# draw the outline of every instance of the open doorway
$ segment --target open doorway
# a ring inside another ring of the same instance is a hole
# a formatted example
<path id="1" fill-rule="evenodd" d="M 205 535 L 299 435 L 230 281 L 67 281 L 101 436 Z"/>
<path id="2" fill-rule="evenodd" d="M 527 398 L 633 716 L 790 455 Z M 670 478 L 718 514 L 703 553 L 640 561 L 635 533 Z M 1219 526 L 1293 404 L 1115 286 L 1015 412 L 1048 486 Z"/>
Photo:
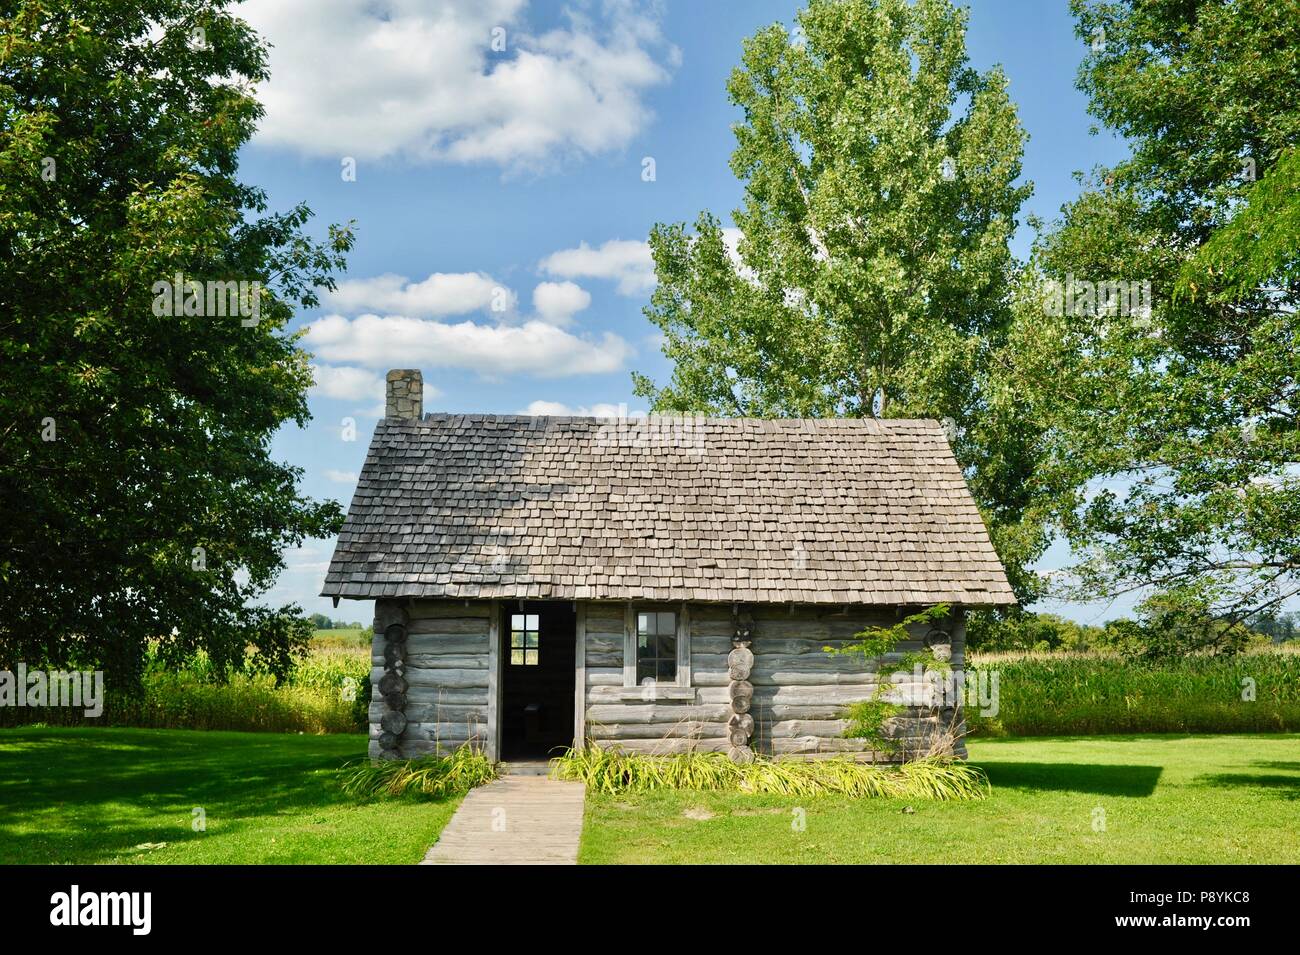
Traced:
<path id="1" fill-rule="evenodd" d="M 501 628 L 502 689 L 500 715 L 502 760 L 546 759 L 572 744 L 574 733 L 576 614 L 571 603 L 542 601 L 511 602 L 504 607 Z"/>

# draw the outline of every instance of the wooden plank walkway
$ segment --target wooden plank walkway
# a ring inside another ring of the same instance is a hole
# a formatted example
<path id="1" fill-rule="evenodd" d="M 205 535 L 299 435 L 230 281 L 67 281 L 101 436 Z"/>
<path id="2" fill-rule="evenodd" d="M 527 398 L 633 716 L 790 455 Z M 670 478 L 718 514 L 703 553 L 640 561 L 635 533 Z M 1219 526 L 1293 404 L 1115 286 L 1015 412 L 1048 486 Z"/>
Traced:
<path id="1" fill-rule="evenodd" d="M 582 783 L 557 781 L 542 776 L 512 775 L 498 779 L 469 793 L 421 864 L 576 864 L 585 802 L 585 787 Z"/>

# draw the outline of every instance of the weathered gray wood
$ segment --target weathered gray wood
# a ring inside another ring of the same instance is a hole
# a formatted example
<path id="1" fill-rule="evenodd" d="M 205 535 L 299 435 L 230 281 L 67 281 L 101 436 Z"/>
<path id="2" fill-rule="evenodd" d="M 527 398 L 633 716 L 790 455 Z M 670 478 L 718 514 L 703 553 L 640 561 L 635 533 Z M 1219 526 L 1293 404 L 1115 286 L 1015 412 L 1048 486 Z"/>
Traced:
<path id="1" fill-rule="evenodd" d="M 849 721 L 841 719 L 829 720 L 788 720 L 775 722 L 764 728 L 768 738 L 792 738 L 813 736 L 831 738 L 841 738 L 849 725 Z"/>
<path id="2" fill-rule="evenodd" d="M 813 736 L 790 738 L 774 738 L 770 740 L 770 750 L 774 755 L 793 754 L 862 752 L 872 749 L 868 741 L 857 739 L 829 738 Z"/>
<path id="3" fill-rule="evenodd" d="M 445 655 L 486 654 L 488 650 L 488 634 L 486 629 L 481 633 L 446 633 L 440 632 L 408 635 L 407 644 L 408 653 L 415 655 Z"/>
<path id="4" fill-rule="evenodd" d="M 422 618 L 413 616 L 407 628 L 409 635 L 427 635 L 482 634 L 487 631 L 490 621 L 480 617 L 446 617 Z"/>
<path id="5" fill-rule="evenodd" d="M 659 724 L 669 724 L 684 720 L 715 722 L 722 724 L 730 713 L 730 707 L 725 704 L 700 705 L 668 702 L 638 704 L 620 703 L 588 705 L 587 718 L 592 722 Z"/>
<path id="6" fill-rule="evenodd" d="M 616 741 L 608 741 L 603 745 L 612 746 L 630 753 L 643 753 L 651 755 L 669 755 L 688 752 L 724 752 L 729 744 L 725 737 L 717 738 L 689 739 L 676 738 L 672 739 L 651 738 L 641 739 L 620 739 Z"/>
<path id="7" fill-rule="evenodd" d="M 489 688 L 485 685 L 470 687 L 453 687 L 413 686 L 407 691 L 408 705 L 461 704 L 488 704 Z"/>
<path id="8" fill-rule="evenodd" d="M 721 723 L 698 721 L 679 721 L 654 724 L 654 733 L 656 737 L 664 739 L 677 738 L 693 738 L 697 739 L 722 738 L 727 735 L 727 727 Z M 591 739 L 600 741 L 645 738 L 647 727 L 646 723 L 610 724 L 593 722 L 586 728 Z"/>
<path id="9" fill-rule="evenodd" d="M 587 698 L 590 703 L 645 703 L 669 700 L 681 700 L 685 702 L 694 702 L 700 699 L 700 689 L 691 687 L 660 686 L 652 688 L 642 687 L 608 686 L 602 685 L 592 686 L 589 681 Z"/>
<path id="10" fill-rule="evenodd" d="M 574 720 L 574 734 L 573 747 L 580 750 L 585 746 L 586 732 L 586 670 L 588 662 L 587 657 L 589 651 L 586 631 L 587 609 L 585 604 L 579 603 L 576 609 L 575 637 Z"/>
<path id="11" fill-rule="evenodd" d="M 466 724 L 473 722 L 486 724 L 487 718 L 486 698 L 482 703 L 472 704 L 449 703 L 417 704 L 408 703 L 403 711 L 410 723 L 433 722 L 461 723 Z M 373 701 L 368 708 L 370 723 L 377 723 L 389 709 L 383 702 Z"/>
<path id="12" fill-rule="evenodd" d="M 490 670 L 486 668 L 466 669 L 421 668 L 408 666 L 404 669 L 403 673 L 410 690 L 423 687 L 462 688 L 485 687 L 489 685 Z"/>
<path id="13" fill-rule="evenodd" d="M 636 685 L 636 625 L 634 609 L 630 601 L 625 609 L 623 629 L 624 637 L 623 681 L 624 687 L 630 687 Z"/>
<path id="14" fill-rule="evenodd" d="M 501 736 L 500 727 L 501 692 L 501 638 L 500 627 L 501 611 L 499 602 L 494 600 L 489 603 L 489 614 L 487 692 L 488 717 L 487 721 L 485 747 L 487 757 L 492 763 L 499 760 Z"/>
<path id="15" fill-rule="evenodd" d="M 457 600 L 417 600 L 412 603 L 411 612 L 412 618 L 426 619 L 444 617 L 474 617 L 487 618 L 492 615 L 489 601 L 472 601 L 468 602 Z"/>
<path id="16" fill-rule="evenodd" d="M 616 686 L 621 687 L 623 683 L 623 670 L 621 666 L 615 667 L 596 667 L 589 662 L 586 673 L 586 683 L 588 687 L 599 686 Z"/>

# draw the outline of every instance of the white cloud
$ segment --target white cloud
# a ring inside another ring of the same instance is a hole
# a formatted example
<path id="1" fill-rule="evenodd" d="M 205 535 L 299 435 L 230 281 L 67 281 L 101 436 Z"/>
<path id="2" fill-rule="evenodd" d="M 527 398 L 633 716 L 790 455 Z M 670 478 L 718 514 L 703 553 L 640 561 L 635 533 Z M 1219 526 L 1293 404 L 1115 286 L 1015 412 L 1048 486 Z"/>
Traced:
<path id="1" fill-rule="evenodd" d="M 587 308 L 591 302 L 591 294 L 571 281 L 558 282 L 545 282 L 538 284 L 533 291 L 533 302 L 536 312 L 545 320 L 554 324 L 565 324 L 571 321 L 574 314 Z"/>
<path id="2" fill-rule="evenodd" d="M 608 418 L 644 417 L 645 412 L 629 412 L 626 404 L 598 403 L 591 406 L 572 407 L 563 403 L 543 400 L 534 400 L 520 414 L 540 416 L 590 416 Z"/>
<path id="3" fill-rule="evenodd" d="M 258 91 L 267 111 L 259 132 L 259 142 L 315 156 L 364 160 L 401 156 L 419 161 L 489 162 L 513 169 L 542 169 L 565 157 L 592 155 L 622 148 L 647 125 L 652 115 L 642 99 L 649 89 L 665 82 L 681 56 L 661 35 L 657 15 L 634 7 L 629 0 L 606 0 L 598 16 L 567 8 L 565 26 L 536 35 L 527 28 L 527 0 L 252 0 L 238 10 L 270 43 L 270 80 Z M 504 30 L 505 50 L 492 50 L 494 30 Z"/>
<path id="4" fill-rule="evenodd" d="M 357 473 L 332 469 L 325 469 L 323 473 L 326 479 L 334 483 L 347 484 L 355 484 L 358 479 Z"/>
<path id="5" fill-rule="evenodd" d="M 317 396 L 355 402 L 368 401 L 369 405 L 355 409 L 356 414 L 371 417 L 383 417 L 385 412 L 386 383 L 384 375 L 370 369 L 348 366 L 313 365 L 312 369 L 315 383 L 310 393 Z M 442 393 L 428 382 L 423 385 L 423 402 L 427 411 L 434 400 Z"/>
<path id="6" fill-rule="evenodd" d="M 607 241 L 597 248 L 590 247 L 584 240 L 578 247 L 555 252 L 543 259 L 539 266 L 545 273 L 565 278 L 594 278 L 616 280 L 619 294 L 631 296 L 644 294 L 655 286 L 656 280 L 652 255 L 648 242 L 615 239 Z"/>
<path id="7" fill-rule="evenodd" d="M 327 361 L 353 363 L 372 368 L 412 367 L 433 368 L 467 368 L 485 375 L 524 373 L 547 377 L 619 371 L 632 349 L 620 336 L 607 331 L 598 337 L 579 337 L 552 324 L 533 319 L 518 325 L 490 325 L 464 321 L 457 324 L 399 316 L 366 314 L 350 320 L 340 315 L 328 315 L 309 324 L 304 339 L 306 346 Z"/>
<path id="8" fill-rule="evenodd" d="M 327 293 L 327 302 L 339 311 L 355 313 L 365 311 L 387 312 L 419 317 L 441 317 L 489 310 L 499 313 L 513 312 L 518 298 L 512 290 L 481 273 L 432 273 L 423 281 L 413 282 L 404 276 L 389 273 L 371 278 L 341 281 L 334 291 Z"/>
<path id="9" fill-rule="evenodd" d="M 356 401 L 372 399 L 377 395 L 382 399 L 385 389 L 384 378 L 374 371 L 363 368 L 313 365 L 312 369 L 315 382 L 311 390 L 313 394 L 336 399 Z"/>

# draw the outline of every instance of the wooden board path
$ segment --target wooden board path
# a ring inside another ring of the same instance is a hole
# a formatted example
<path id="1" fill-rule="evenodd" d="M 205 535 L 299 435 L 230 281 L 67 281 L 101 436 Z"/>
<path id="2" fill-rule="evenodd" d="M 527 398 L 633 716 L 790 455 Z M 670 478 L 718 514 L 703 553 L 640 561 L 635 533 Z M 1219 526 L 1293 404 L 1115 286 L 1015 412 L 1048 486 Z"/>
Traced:
<path id="1" fill-rule="evenodd" d="M 557 781 L 542 776 L 510 775 L 473 790 L 467 796 L 421 864 L 576 864 L 585 802 L 585 787 L 582 783 Z"/>

